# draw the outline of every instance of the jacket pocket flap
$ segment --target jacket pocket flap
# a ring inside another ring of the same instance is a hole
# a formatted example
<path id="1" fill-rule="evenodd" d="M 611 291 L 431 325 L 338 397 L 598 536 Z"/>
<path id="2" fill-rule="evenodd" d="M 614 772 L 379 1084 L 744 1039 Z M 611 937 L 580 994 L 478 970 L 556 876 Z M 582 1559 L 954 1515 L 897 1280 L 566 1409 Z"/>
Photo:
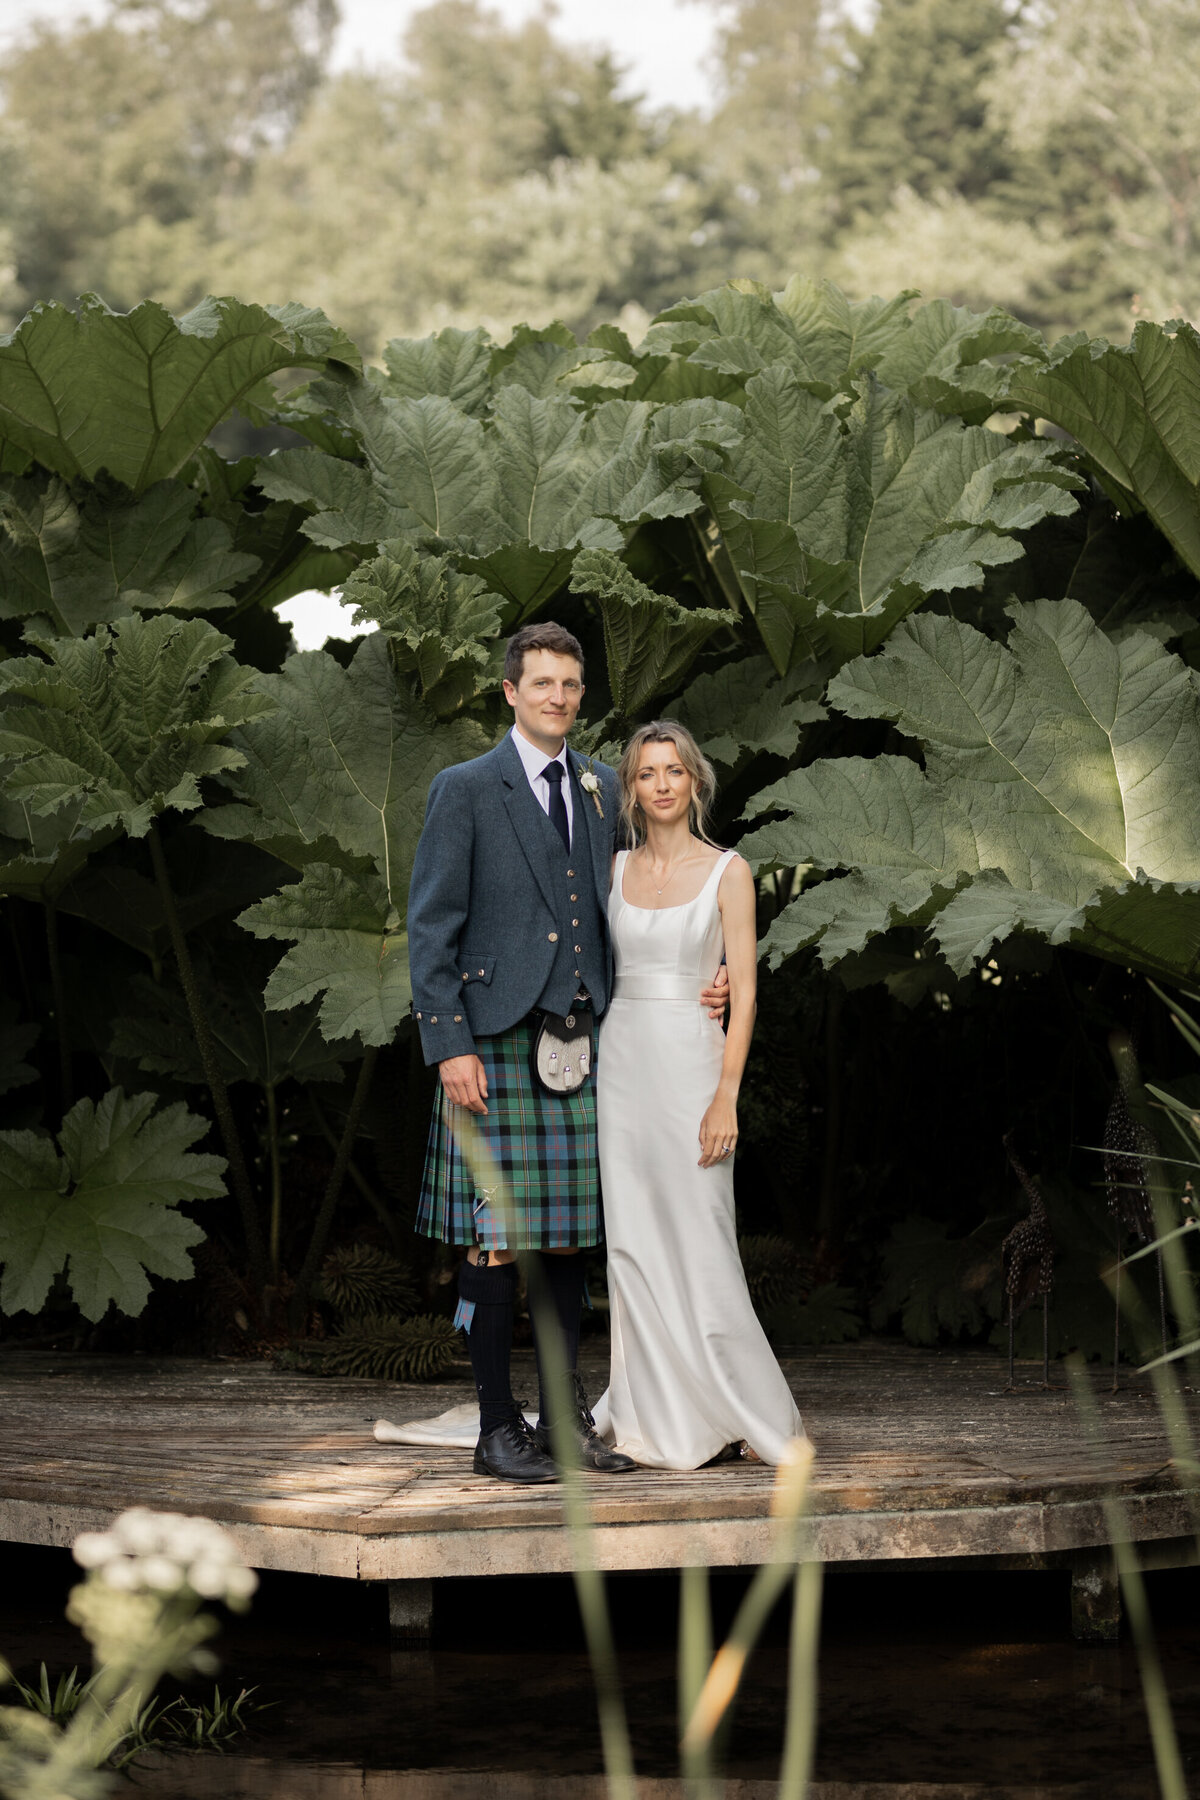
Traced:
<path id="1" fill-rule="evenodd" d="M 490 984 L 495 964 L 495 957 L 464 950 L 462 954 L 461 970 L 463 983 L 479 983 Z"/>

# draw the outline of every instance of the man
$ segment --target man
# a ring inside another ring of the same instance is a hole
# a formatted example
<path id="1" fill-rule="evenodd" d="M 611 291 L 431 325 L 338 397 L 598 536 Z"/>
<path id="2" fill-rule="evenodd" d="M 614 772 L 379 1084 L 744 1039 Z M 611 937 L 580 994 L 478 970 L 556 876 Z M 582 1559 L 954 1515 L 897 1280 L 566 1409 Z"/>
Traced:
<path id="1" fill-rule="evenodd" d="M 544 1344 L 535 1333 L 540 1389 L 538 1427 L 530 1432 L 511 1393 L 510 1364 L 516 1253 L 540 1260 L 541 1288 L 550 1297 L 561 1333 L 574 1408 L 569 1424 L 584 1467 L 613 1473 L 635 1465 L 598 1439 L 576 1369 L 584 1270 L 580 1252 L 601 1239 L 593 1080 L 569 1095 L 547 1093 L 529 1069 L 538 1009 L 565 1016 L 583 996 L 599 1019 L 608 1002 L 612 969 L 605 908 L 621 798 L 615 772 L 566 753 L 565 742 L 583 698 L 583 654 L 576 638 L 549 621 L 520 629 L 508 644 L 503 685 L 514 727 L 495 750 L 435 777 L 414 864 L 407 917 L 415 1014 L 425 1057 L 440 1073 L 416 1229 L 469 1250 L 460 1270 L 458 1323 L 464 1324 L 481 1412 L 474 1471 L 523 1484 L 556 1479 L 551 1451 L 552 1404 Z"/>

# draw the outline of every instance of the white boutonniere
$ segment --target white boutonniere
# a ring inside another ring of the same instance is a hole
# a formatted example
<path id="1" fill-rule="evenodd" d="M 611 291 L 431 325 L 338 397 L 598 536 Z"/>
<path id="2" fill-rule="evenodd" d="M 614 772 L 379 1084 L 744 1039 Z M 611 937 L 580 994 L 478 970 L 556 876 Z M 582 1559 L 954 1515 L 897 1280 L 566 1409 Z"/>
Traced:
<path id="1" fill-rule="evenodd" d="M 605 818 L 601 799 L 601 785 L 599 779 L 589 764 L 580 763 L 577 768 L 581 786 L 585 792 L 589 794 L 600 818 Z"/>

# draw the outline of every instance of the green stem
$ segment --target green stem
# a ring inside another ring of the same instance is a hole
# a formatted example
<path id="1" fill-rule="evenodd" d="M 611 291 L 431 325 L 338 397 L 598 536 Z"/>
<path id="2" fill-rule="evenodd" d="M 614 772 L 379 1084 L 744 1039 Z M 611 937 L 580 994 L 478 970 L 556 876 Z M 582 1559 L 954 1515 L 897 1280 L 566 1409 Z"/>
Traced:
<path id="1" fill-rule="evenodd" d="M 63 979 L 59 946 L 57 910 L 53 901 L 47 898 L 44 903 L 47 949 L 55 1018 L 58 1055 L 61 1113 L 68 1113 L 74 1101 L 72 1059 L 69 1039 L 65 983 Z"/>
<path id="2" fill-rule="evenodd" d="M 827 1239 L 833 1231 L 837 1207 L 842 1114 L 843 1076 L 841 1048 L 841 1021 L 845 989 L 835 977 L 830 977 L 827 988 L 825 1030 L 826 1093 L 824 1150 L 818 1216 L 818 1232 L 821 1239 Z"/>
<path id="3" fill-rule="evenodd" d="M 288 1307 L 292 1331 L 297 1335 L 301 1332 L 311 1289 L 319 1267 L 350 1162 L 351 1155 L 378 1058 L 378 1048 L 370 1045 L 364 1053 L 342 1136 L 338 1145 L 332 1169 L 305 1258 Z"/>
<path id="4" fill-rule="evenodd" d="M 267 1083 L 265 1089 L 267 1120 L 267 1140 L 270 1174 L 270 1203 L 269 1252 L 272 1283 L 278 1286 L 280 1267 L 282 1201 L 282 1175 L 278 1127 L 278 1113 L 274 1083 Z"/>
<path id="5" fill-rule="evenodd" d="M 401 1230 L 393 1213 L 366 1179 L 351 1156 L 347 1166 L 347 1176 L 374 1212 L 391 1239 L 397 1252 L 403 1254 L 409 1247 L 409 1236 Z M 339 1140 L 315 1097 L 310 1091 L 307 1096 L 308 1105 L 322 1135 L 331 1149 L 336 1153 Z"/>
<path id="6" fill-rule="evenodd" d="M 220 1065 L 213 1034 L 204 1009 L 196 976 L 175 900 L 157 827 L 151 824 L 149 835 L 151 860 L 197 1044 L 228 1161 L 230 1181 L 241 1215 L 251 1277 L 258 1290 L 264 1285 L 267 1269 L 266 1252 L 254 1193 Z"/>

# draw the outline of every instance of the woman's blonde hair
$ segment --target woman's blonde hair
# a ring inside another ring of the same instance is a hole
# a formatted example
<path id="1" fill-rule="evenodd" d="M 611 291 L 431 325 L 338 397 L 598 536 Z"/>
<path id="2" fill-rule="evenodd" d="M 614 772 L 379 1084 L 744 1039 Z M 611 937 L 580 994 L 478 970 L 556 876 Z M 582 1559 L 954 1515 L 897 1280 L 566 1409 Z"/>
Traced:
<path id="1" fill-rule="evenodd" d="M 653 743 L 673 743 L 680 763 L 692 778 L 693 790 L 689 810 L 689 823 L 691 831 L 704 842 L 716 846 L 708 830 L 708 814 L 715 796 L 717 784 L 714 769 L 687 728 L 671 718 L 652 721 L 638 728 L 631 737 L 622 756 L 618 771 L 622 789 L 621 816 L 625 827 L 627 842 L 636 847 L 644 841 L 646 833 L 644 820 L 636 802 L 635 785 L 637 771 L 645 745 Z"/>

